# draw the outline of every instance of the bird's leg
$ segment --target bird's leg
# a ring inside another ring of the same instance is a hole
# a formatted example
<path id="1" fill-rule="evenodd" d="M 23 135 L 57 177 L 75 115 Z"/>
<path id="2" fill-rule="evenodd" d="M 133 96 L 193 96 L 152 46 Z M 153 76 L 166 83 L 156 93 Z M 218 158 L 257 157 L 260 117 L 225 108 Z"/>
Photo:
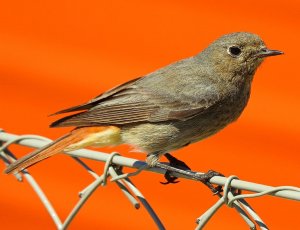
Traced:
<path id="1" fill-rule="evenodd" d="M 147 156 L 147 164 L 151 167 L 155 167 L 160 168 L 166 170 L 166 172 L 165 177 L 167 181 L 165 184 L 173 183 L 177 183 L 176 178 L 177 180 L 177 177 L 170 175 L 173 173 L 177 173 L 185 176 L 186 177 L 199 181 L 206 185 L 214 194 L 218 194 L 223 191 L 221 186 L 214 187 L 210 182 L 209 182 L 212 177 L 217 176 L 225 176 L 215 171 L 211 170 L 210 170 L 206 173 L 201 174 L 196 172 L 191 171 L 189 167 L 183 162 L 177 159 L 168 153 L 166 154 L 165 155 L 170 162 L 170 165 L 162 163 L 159 162 L 159 155 L 161 154 L 155 153 Z"/>
<path id="2" fill-rule="evenodd" d="M 191 168 L 184 162 L 176 158 L 170 154 L 168 153 L 167 153 L 163 155 L 168 159 L 169 163 L 169 166 L 176 167 L 174 168 L 185 170 L 191 170 Z M 180 181 L 177 181 L 178 177 L 171 175 L 171 171 L 167 170 L 164 176 L 167 181 L 168 182 L 159 182 L 164 185 L 172 183 L 177 183 Z"/>
<path id="3" fill-rule="evenodd" d="M 190 169 L 185 163 L 177 159 L 168 153 L 165 154 L 166 158 L 170 161 L 169 166 L 178 168 L 183 169 Z M 155 167 L 158 165 L 159 161 L 160 153 L 153 153 L 147 155 L 146 163 L 151 167 Z M 170 174 L 172 173 L 168 170 L 167 169 L 164 175 L 164 176 L 167 181 L 165 182 L 160 182 L 160 183 L 165 185 L 171 183 L 177 183 L 180 181 L 176 181 L 178 178 Z M 183 163 L 185 167 L 180 167 L 180 165 L 183 165 Z"/>

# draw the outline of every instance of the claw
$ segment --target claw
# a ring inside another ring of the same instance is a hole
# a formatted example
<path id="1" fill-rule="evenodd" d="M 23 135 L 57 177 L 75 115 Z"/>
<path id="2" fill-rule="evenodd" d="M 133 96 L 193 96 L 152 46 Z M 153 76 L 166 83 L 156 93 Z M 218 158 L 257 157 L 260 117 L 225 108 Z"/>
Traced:
<path id="1" fill-rule="evenodd" d="M 220 176 L 224 177 L 224 175 L 218 172 L 211 170 L 210 169 L 207 173 L 199 175 L 199 181 L 200 181 L 206 185 L 213 193 L 213 195 L 217 195 L 221 193 L 223 191 L 222 186 L 216 186 L 216 187 L 214 186 L 209 182 L 212 177 L 216 176 Z"/>
<path id="2" fill-rule="evenodd" d="M 181 182 L 176 180 L 178 179 L 178 178 L 174 176 L 171 175 L 169 171 L 166 171 L 165 176 L 164 174 L 164 178 L 168 181 L 164 182 L 159 182 L 164 185 L 171 184 L 175 184 Z"/>
<path id="3" fill-rule="evenodd" d="M 170 163 L 169 165 L 173 167 L 174 167 L 185 170 L 190 170 L 190 167 L 182 161 L 179 160 L 171 155 L 172 154 L 167 153 L 163 155 L 168 159 L 168 160 Z M 179 178 L 171 175 L 170 171 L 167 170 L 164 176 L 167 181 L 165 182 L 160 182 L 160 183 L 165 185 L 170 184 L 175 184 L 181 182 L 176 180 Z"/>

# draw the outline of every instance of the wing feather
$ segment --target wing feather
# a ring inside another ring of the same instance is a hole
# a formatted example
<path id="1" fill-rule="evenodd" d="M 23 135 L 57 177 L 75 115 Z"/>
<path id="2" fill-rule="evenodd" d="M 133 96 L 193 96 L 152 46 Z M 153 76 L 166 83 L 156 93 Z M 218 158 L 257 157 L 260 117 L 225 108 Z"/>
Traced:
<path id="1" fill-rule="evenodd" d="M 51 127 L 78 126 L 76 127 L 91 126 L 114 125 L 122 126 L 135 123 L 152 122 L 154 123 L 179 120 L 184 121 L 204 112 L 212 106 L 221 102 L 221 94 L 217 87 L 220 84 L 216 84 L 214 78 L 204 77 L 204 73 L 200 76 L 198 72 L 192 73 L 189 59 L 176 64 L 176 71 L 168 67 L 161 71 L 157 71 L 145 77 L 132 80 L 126 83 L 112 89 L 100 95 L 87 103 L 57 112 L 56 114 L 79 111 L 79 113 L 67 116 L 58 120 L 51 124 Z M 191 90 L 191 84 L 184 79 L 188 77 L 198 79 L 192 81 L 196 82 Z M 190 75 L 186 75 L 186 68 L 189 69 Z M 199 65 L 195 61 L 194 65 Z"/>

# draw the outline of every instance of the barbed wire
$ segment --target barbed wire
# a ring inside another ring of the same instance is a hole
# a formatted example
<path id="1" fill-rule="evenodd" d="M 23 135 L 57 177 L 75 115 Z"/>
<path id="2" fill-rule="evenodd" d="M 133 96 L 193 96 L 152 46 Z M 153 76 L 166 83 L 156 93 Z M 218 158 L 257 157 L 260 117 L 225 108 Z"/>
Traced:
<path id="1" fill-rule="evenodd" d="M 130 158 L 124 157 L 115 152 L 110 154 L 86 149 L 82 149 L 65 153 L 69 155 L 91 175 L 96 179 L 83 190 L 79 192 L 79 200 L 63 222 L 60 218 L 45 194 L 32 175 L 26 170 L 14 174 L 18 181 L 22 181 L 24 177 L 28 182 L 36 193 L 47 210 L 56 226 L 60 230 L 66 229 L 88 199 L 100 185 L 105 186 L 107 182 L 115 182 L 135 209 L 140 209 L 140 202 L 145 208 L 159 230 L 165 229 L 164 225 L 146 199 L 129 178 L 136 175 L 143 170 L 157 173 L 164 174 L 165 170 L 158 168 L 149 168 L 145 162 Z M 258 229 L 266 230 L 268 227 L 245 199 L 268 195 L 275 196 L 300 201 L 300 188 L 289 186 L 285 186 L 273 187 L 240 180 L 235 176 L 226 177 L 216 176 L 210 179 L 210 183 L 224 187 L 223 192 L 217 194 L 220 199 L 210 208 L 206 212 L 196 219 L 197 224 L 196 229 L 203 229 L 212 216 L 224 205 L 235 209 L 246 223 L 250 229 Z M 4 162 L 6 166 L 15 161 L 16 157 L 9 149 L 9 145 L 16 144 L 36 148 L 40 148 L 49 143 L 51 139 L 36 135 L 18 135 L 7 133 L 0 129 L 0 157 Z M 98 175 L 86 164 L 78 158 L 86 158 L 105 162 L 104 170 L 102 175 Z M 136 168 L 137 172 L 124 174 L 122 171 L 123 167 Z M 179 173 L 172 173 L 173 176 L 195 180 L 196 177 L 192 178 L 186 176 Z M 246 191 L 255 192 L 252 194 L 241 194 L 241 191 Z M 201 172 L 197 172 L 189 171 L 197 175 L 202 174 Z"/>

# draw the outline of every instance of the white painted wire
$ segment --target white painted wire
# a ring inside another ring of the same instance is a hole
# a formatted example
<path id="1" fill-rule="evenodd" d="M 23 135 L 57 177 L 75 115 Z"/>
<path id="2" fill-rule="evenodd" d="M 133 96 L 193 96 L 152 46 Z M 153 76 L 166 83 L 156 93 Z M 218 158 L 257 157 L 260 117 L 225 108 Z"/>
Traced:
<path id="1" fill-rule="evenodd" d="M 146 163 L 133 159 L 120 156 L 116 153 L 110 154 L 84 149 L 66 153 L 71 156 L 96 179 L 80 193 L 80 199 L 68 216 L 64 222 L 62 222 L 55 210 L 38 184 L 26 169 L 19 174 L 14 174 L 20 182 L 22 174 L 26 180 L 27 180 L 42 202 L 59 230 L 66 229 L 84 204 L 97 188 L 101 185 L 105 185 L 108 176 L 112 177 L 111 181 L 115 181 L 118 186 L 135 208 L 141 207 L 135 197 L 142 203 L 155 223 L 158 229 L 162 230 L 165 229 L 162 223 L 148 202 L 127 176 L 137 175 L 141 170 L 151 171 L 157 173 L 165 173 L 165 170 L 147 167 Z M 268 230 L 267 226 L 253 209 L 244 199 L 248 198 L 252 198 L 265 195 L 271 195 L 294 200 L 300 201 L 300 188 L 288 186 L 273 187 L 239 180 L 236 176 L 224 177 L 216 176 L 209 180 L 214 184 L 225 186 L 223 195 L 219 194 L 220 199 L 209 209 L 196 220 L 198 224 L 196 229 L 202 229 L 220 207 L 225 204 L 230 207 L 234 207 L 245 221 L 248 225 L 250 229 L 256 229 L 255 221 L 260 230 Z M 12 144 L 17 144 L 36 148 L 40 148 L 50 142 L 50 139 L 35 135 L 17 135 L 6 133 L 0 130 L 0 156 L 6 165 L 16 160 L 13 154 L 9 151 L 8 147 Z M 106 162 L 103 174 L 100 176 L 91 169 L 81 160 L 78 157 L 96 160 Z M 120 167 L 129 167 L 138 169 L 135 173 L 125 174 L 121 172 Z M 245 191 L 256 192 L 253 194 L 235 194 L 236 189 Z M 174 176 L 191 179 L 179 174 L 174 173 Z M 191 172 L 197 174 L 200 172 Z"/>

